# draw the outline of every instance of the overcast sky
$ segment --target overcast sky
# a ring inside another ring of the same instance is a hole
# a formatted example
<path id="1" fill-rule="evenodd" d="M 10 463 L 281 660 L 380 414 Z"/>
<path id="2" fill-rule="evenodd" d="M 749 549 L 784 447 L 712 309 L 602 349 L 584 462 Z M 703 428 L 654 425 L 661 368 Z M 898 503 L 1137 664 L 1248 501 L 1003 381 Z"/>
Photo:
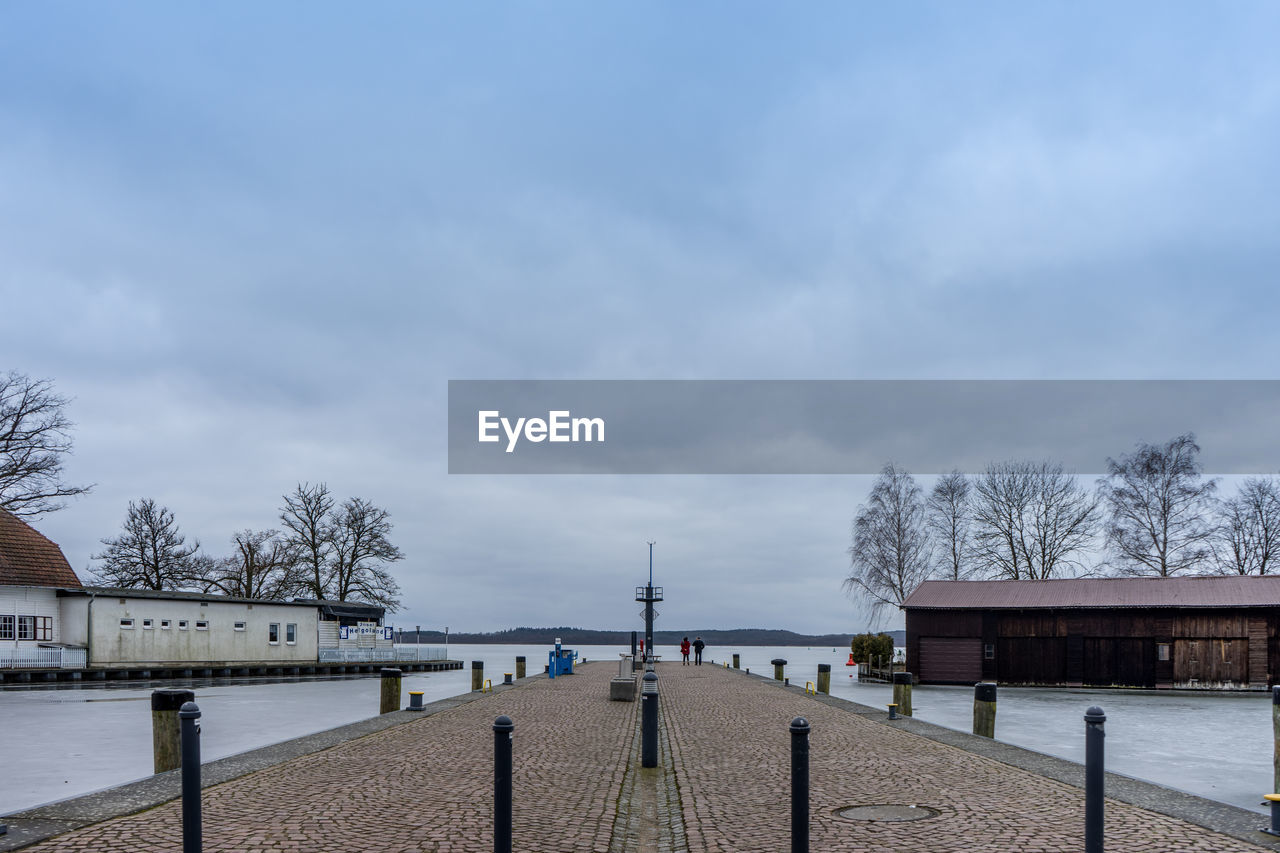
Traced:
<path id="1" fill-rule="evenodd" d="M 667 589 L 657 627 L 677 630 L 755 626 L 814 632 L 860 631 L 866 620 L 843 590 L 852 515 L 870 483 L 860 476 L 449 476 L 446 452 L 447 380 L 462 379 L 1275 378 L 1280 242 L 1280 8 L 1275 4 L 787 4 L 735 2 L 603 4 L 35 3 L 0 5 L 0 367 L 51 380 L 72 402 L 77 450 L 66 472 L 95 491 L 35 523 L 83 574 L 100 539 L 116 533 L 131 499 L 155 497 L 212 553 L 228 552 L 233 530 L 275 526 L 282 495 L 300 481 L 325 482 L 338 497 L 361 495 L 392 512 L 406 608 L 390 622 L 466 631 L 532 625 L 633 629 L 641 625 L 632 590 L 647 574 L 647 540 L 655 540 L 655 580 Z"/>

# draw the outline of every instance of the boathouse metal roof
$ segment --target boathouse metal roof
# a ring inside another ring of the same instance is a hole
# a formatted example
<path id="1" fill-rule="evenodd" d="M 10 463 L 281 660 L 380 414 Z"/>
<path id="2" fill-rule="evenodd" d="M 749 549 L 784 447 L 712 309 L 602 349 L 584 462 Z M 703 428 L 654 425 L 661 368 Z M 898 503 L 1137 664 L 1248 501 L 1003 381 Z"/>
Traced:
<path id="1" fill-rule="evenodd" d="M 81 582 L 69 565 L 59 546 L 38 532 L 28 524 L 6 510 L 0 509 L 0 585 L 66 588 L 80 586 Z"/>
<path id="2" fill-rule="evenodd" d="M 1185 577 L 1085 578 L 1045 580 L 925 581 L 900 605 L 905 610 L 1071 609 L 1079 608 L 1225 608 L 1280 607 L 1280 576 L 1234 576 Z"/>
<path id="3" fill-rule="evenodd" d="M 103 597 L 138 598 L 178 601 L 195 601 L 213 603 L 256 604 L 294 606 L 315 606 L 314 602 L 307 602 L 239 597 L 193 591 L 173 590 L 155 590 L 135 588 L 105 587 L 93 587 L 59 590 L 59 595 L 70 596 L 86 596 L 91 595 Z"/>

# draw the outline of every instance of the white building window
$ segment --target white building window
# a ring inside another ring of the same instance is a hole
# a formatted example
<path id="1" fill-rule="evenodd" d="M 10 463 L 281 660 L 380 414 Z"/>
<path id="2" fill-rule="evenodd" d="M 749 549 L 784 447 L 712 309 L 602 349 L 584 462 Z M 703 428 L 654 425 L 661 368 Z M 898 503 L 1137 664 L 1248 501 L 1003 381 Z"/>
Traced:
<path id="1" fill-rule="evenodd" d="M 15 640 L 15 617 L 11 615 L 0 615 L 0 640 Z"/>
<path id="2" fill-rule="evenodd" d="M 296 645 L 297 639 L 297 623 L 288 623 L 286 626 L 286 644 L 291 645 Z"/>
<path id="3" fill-rule="evenodd" d="M 269 644 L 279 644 L 280 638 L 280 623 L 269 623 L 268 640 Z"/>
<path id="4" fill-rule="evenodd" d="M 178 629 L 183 631 L 188 630 L 188 620 L 179 620 L 178 625 Z"/>
<path id="5" fill-rule="evenodd" d="M 209 624 L 208 620 L 197 620 L 195 624 L 195 629 L 199 631 L 202 630 L 208 630 Z"/>
<path id="6" fill-rule="evenodd" d="M 234 623 L 234 630 L 238 632 L 242 632 L 246 630 L 246 622 L 242 621 L 238 621 Z"/>
<path id="7" fill-rule="evenodd" d="M 171 628 L 171 620 L 165 619 L 166 620 L 161 620 L 160 627 L 163 630 L 167 630 Z"/>
<path id="8" fill-rule="evenodd" d="M 18 640 L 32 640 L 36 639 L 35 624 L 36 620 L 34 616 L 18 616 Z"/>
<path id="9" fill-rule="evenodd" d="M 153 619 L 148 618 L 142 620 L 142 628 L 145 630 L 153 629 L 154 626 Z"/>
<path id="10" fill-rule="evenodd" d="M 121 618 L 119 621 L 119 625 L 122 630 L 128 630 L 134 628 L 134 620 L 131 618 Z"/>

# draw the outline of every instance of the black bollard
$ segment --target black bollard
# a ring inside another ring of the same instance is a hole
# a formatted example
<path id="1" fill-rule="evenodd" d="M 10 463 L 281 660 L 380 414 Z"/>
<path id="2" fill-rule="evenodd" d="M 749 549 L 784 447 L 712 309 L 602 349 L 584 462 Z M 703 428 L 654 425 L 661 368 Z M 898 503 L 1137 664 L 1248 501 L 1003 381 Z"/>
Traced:
<path id="1" fill-rule="evenodd" d="M 494 853 L 512 853 L 512 798 L 513 776 L 512 747 L 514 724 L 510 717 L 504 715 L 497 717 L 493 725 L 494 741 Z"/>
<path id="2" fill-rule="evenodd" d="M 656 673 L 649 671 L 643 676 L 642 695 L 642 768 L 657 768 L 658 760 L 658 704 L 659 698 Z"/>
<path id="3" fill-rule="evenodd" d="M 1085 853 L 1103 853 L 1104 795 L 1104 733 L 1105 714 L 1099 706 L 1092 706 L 1085 712 L 1086 732 L 1085 792 Z"/>
<path id="4" fill-rule="evenodd" d="M 791 849 L 792 853 L 809 853 L 809 810 L 810 800 L 809 745 L 810 725 L 804 717 L 796 717 L 791 723 L 789 729 L 791 733 Z"/>
<path id="5" fill-rule="evenodd" d="M 190 701 L 183 704 L 178 713 L 181 730 L 181 781 L 183 853 L 202 853 L 201 769 L 199 720 L 202 714 L 195 702 Z"/>

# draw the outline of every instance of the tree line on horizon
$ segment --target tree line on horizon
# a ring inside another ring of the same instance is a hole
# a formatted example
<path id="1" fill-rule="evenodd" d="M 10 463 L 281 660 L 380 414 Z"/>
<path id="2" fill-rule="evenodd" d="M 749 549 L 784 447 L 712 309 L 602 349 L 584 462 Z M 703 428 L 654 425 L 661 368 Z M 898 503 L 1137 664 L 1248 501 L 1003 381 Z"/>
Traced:
<path id="1" fill-rule="evenodd" d="M 1246 477 L 1231 497 L 1217 497 L 1218 479 L 1203 477 L 1195 435 L 1187 432 L 1161 444 L 1139 443 L 1132 453 L 1106 460 L 1106 473 L 1090 489 L 1059 463 L 1048 461 L 1001 461 L 972 476 L 954 470 L 939 477 L 927 497 L 910 473 L 889 462 L 876 477 L 866 502 L 858 507 L 852 521 L 851 570 L 844 584 L 876 608 L 899 605 L 925 580 L 1011 579 L 1028 580 L 1089 576 L 1266 575 L 1280 566 L 1280 487 L 1275 476 Z"/>
<path id="2" fill-rule="evenodd" d="M 391 541 L 390 513 L 361 497 L 338 501 L 324 484 L 299 483 L 292 493 L 284 495 L 279 517 L 281 528 L 248 529 L 233 533 L 231 554 L 217 555 L 204 552 L 198 540 L 186 541 L 171 510 L 146 497 L 129 503 L 121 534 L 100 540 L 105 549 L 91 557 L 101 565 L 91 572 L 96 583 L 129 589 L 184 590 L 270 600 L 301 598 L 362 602 L 380 605 L 393 612 L 399 607 L 399 586 L 387 568 L 405 556 Z M 64 411 L 69 401 L 56 393 L 50 380 L 36 380 L 12 370 L 0 374 L 0 507 L 25 520 L 65 507 L 64 499 L 90 493 L 94 485 L 71 485 L 63 479 L 63 462 L 72 450 L 71 423 Z"/>

